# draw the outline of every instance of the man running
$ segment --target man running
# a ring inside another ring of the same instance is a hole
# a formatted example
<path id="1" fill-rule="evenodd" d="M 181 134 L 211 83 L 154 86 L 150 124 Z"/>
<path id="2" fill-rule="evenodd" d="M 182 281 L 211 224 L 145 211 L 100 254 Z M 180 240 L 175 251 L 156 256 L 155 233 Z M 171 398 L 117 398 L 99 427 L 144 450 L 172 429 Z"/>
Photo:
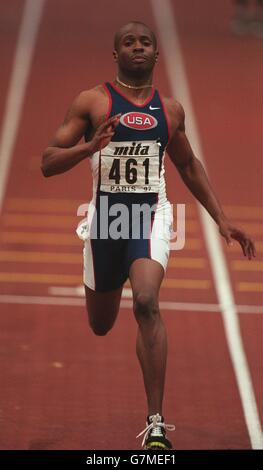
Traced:
<path id="1" fill-rule="evenodd" d="M 89 158 L 93 177 L 93 198 L 89 206 L 84 254 L 84 280 L 87 308 L 90 326 L 96 335 L 105 335 L 113 326 L 118 314 L 123 285 L 129 277 L 133 295 L 134 314 L 138 324 L 137 353 L 143 375 L 148 407 L 147 423 L 144 432 L 143 445 L 145 449 L 171 449 L 172 445 L 166 436 L 166 430 L 174 429 L 165 423 L 162 412 L 167 352 L 167 343 L 165 327 L 158 306 L 159 289 L 163 279 L 169 256 L 169 235 L 172 219 L 171 207 L 166 197 L 164 173 L 164 155 L 165 149 L 187 187 L 206 209 L 217 224 L 221 234 L 230 245 L 232 238 L 239 242 L 245 256 L 251 259 L 255 254 L 253 242 L 227 219 L 209 183 L 203 167 L 199 160 L 195 157 L 185 134 L 184 109 L 175 99 L 161 97 L 159 93 L 153 86 L 153 70 L 158 57 L 157 41 L 153 32 L 142 22 L 131 22 L 121 27 L 115 36 L 113 56 L 117 66 L 117 75 L 113 82 L 99 85 L 78 95 L 69 109 L 64 122 L 43 154 L 42 171 L 46 177 L 67 171 L 83 160 Z M 117 216 L 125 207 L 126 213 L 125 234 L 118 239 Z M 148 208 L 146 220 L 135 209 L 139 207 Z M 85 143 L 76 145 L 84 135 Z"/>

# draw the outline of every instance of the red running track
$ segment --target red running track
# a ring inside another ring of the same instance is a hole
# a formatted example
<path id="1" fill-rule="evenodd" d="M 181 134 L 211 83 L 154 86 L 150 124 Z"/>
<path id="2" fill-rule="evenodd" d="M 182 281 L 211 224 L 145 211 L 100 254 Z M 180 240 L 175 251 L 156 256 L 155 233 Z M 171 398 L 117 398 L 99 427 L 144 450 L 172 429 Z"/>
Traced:
<path id="1" fill-rule="evenodd" d="M 39 172 L 40 156 L 55 129 L 60 123 L 70 102 L 79 91 L 114 77 L 115 72 L 111 54 L 113 34 L 120 25 L 136 17 L 156 29 L 150 3 L 145 1 L 128 3 L 115 0 L 113 9 L 106 0 L 98 0 L 94 5 L 84 0 L 46 0 L 26 92 L 22 117 L 15 144 L 1 218 L 0 253 L 1 259 L 0 286 L 1 291 L 0 344 L 2 385 L 0 391 L 1 406 L 0 449 L 139 449 L 140 443 L 134 439 L 144 425 L 146 409 L 142 379 L 135 353 L 136 324 L 130 307 L 122 307 L 116 325 L 106 338 L 95 337 L 88 328 L 83 298 L 75 291 L 69 296 L 62 295 L 62 288 L 74 288 L 81 283 L 82 273 L 81 257 L 82 247 L 74 233 L 78 220 L 75 209 L 91 197 L 91 181 L 88 164 L 83 162 L 69 173 L 45 180 Z M 243 342 L 253 383 L 260 419 L 262 424 L 262 341 L 263 317 L 251 307 L 262 307 L 262 185 L 260 125 L 262 121 L 262 41 L 255 38 L 235 38 L 228 30 L 232 12 L 228 2 L 192 2 L 191 11 L 186 1 L 173 2 L 196 118 L 211 180 L 228 214 L 250 231 L 258 246 L 258 255 L 252 271 L 237 246 L 227 252 L 227 261 L 236 303 L 248 306 L 246 313 L 239 314 Z M 248 449 L 251 444 L 220 312 L 196 311 L 196 304 L 218 304 L 207 250 L 194 200 L 181 183 L 175 170 L 167 160 L 167 186 L 170 200 L 187 204 L 187 243 L 183 252 L 173 252 L 161 294 L 162 302 L 192 302 L 193 310 L 162 310 L 168 330 L 169 354 L 165 401 L 166 421 L 177 425 L 174 440 L 176 449 Z M 1 30 L 1 48 L 4 73 L 1 78 L 0 116 L 5 117 L 5 103 L 22 12 L 21 2 L 2 1 L 0 8 L 0 16 L 5 18 L 6 29 Z M 172 93 L 162 55 L 156 73 L 156 84 L 166 96 Z"/>

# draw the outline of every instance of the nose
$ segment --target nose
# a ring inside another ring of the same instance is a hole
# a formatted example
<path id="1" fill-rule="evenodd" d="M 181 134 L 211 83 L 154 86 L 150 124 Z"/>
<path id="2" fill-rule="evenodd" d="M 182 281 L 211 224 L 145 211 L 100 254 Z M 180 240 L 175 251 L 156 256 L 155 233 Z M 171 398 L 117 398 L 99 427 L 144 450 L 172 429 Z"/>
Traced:
<path id="1" fill-rule="evenodd" d="M 144 47 L 142 43 L 138 40 L 134 43 L 133 51 L 134 49 L 134 52 L 142 52 L 144 49 Z"/>

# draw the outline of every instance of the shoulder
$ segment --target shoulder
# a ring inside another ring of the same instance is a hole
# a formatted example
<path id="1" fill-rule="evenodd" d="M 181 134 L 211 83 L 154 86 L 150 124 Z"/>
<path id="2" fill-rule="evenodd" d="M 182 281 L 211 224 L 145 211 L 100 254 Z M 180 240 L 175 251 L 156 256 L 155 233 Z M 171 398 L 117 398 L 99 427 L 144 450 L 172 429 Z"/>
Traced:
<path id="1" fill-rule="evenodd" d="M 185 113 L 182 105 L 175 99 L 170 97 L 166 97 L 162 96 L 162 98 L 163 104 L 166 110 L 169 123 L 171 128 L 172 134 L 179 128 L 183 128 L 184 126 L 185 117 Z"/>
<path id="2" fill-rule="evenodd" d="M 72 109 L 78 114 L 84 115 L 90 113 L 98 104 L 102 99 L 108 100 L 107 93 L 103 85 L 98 85 L 93 88 L 79 92 L 74 99 L 72 105 Z"/>
<path id="3" fill-rule="evenodd" d="M 163 102 L 166 109 L 169 114 L 178 116 L 179 118 L 184 119 L 185 115 L 183 107 L 178 101 L 173 98 L 169 97 L 162 97 Z"/>

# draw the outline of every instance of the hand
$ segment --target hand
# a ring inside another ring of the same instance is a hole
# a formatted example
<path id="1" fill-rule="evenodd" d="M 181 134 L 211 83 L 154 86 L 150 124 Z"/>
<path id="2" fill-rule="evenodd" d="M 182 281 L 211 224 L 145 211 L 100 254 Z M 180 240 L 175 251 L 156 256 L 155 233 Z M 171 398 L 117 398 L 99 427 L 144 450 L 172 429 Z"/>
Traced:
<path id="1" fill-rule="evenodd" d="M 255 253 L 255 246 L 252 240 L 246 235 L 244 231 L 234 226 L 229 222 L 224 220 L 224 221 L 219 222 L 219 230 L 220 234 L 224 237 L 228 245 L 233 245 L 232 239 L 237 240 L 241 246 L 244 256 L 248 257 L 249 260 L 256 256 Z"/>
<path id="2" fill-rule="evenodd" d="M 98 151 L 107 146 L 111 140 L 111 139 L 115 132 L 115 129 L 118 125 L 120 120 L 121 114 L 122 113 L 120 113 L 108 119 L 99 126 L 96 131 L 93 137 L 89 143 L 89 145 L 90 153 L 93 154 Z"/>

